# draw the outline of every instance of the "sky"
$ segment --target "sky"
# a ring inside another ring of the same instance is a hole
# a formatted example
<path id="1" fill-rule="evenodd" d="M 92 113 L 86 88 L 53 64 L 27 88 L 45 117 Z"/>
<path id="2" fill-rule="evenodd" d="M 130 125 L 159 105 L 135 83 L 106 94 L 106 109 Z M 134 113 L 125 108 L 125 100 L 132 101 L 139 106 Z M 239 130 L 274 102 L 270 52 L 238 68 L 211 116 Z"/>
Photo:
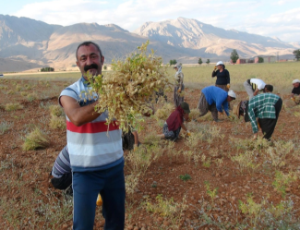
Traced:
<path id="1" fill-rule="evenodd" d="M 7 0 L 1 1 L 0 14 L 16 16 L 21 17 L 21 16 L 43 21 L 50 24 L 67 25 L 84 22 L 89 23 L 95 22 L 101 25 L 109 24 L 113 23 L 132 32 L 146 22 L 151 21 L 157 22 L 180 17 L 197 19 L 203 23 L 210 24 L 218 28 L 230 29 L 272 37 L 276 37 L 286 42 L 300 42 L 300 0 L 202 0 L 135 0 L 72 0 L 28 0 L 24 1 L 18 0 Z"/>

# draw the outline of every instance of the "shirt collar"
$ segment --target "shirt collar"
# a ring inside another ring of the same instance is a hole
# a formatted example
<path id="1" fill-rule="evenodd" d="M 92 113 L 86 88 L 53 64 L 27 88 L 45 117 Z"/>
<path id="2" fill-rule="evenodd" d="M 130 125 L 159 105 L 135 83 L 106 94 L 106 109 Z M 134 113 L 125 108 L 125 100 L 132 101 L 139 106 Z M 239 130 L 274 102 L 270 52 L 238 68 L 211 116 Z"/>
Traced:
<path id="1" fill-rule="evenodd" d="M 82 75 L 81 80 L 82 82 L 85 87 L 88 87 L 89 85 L 89 84 L 83 76 Z"/>

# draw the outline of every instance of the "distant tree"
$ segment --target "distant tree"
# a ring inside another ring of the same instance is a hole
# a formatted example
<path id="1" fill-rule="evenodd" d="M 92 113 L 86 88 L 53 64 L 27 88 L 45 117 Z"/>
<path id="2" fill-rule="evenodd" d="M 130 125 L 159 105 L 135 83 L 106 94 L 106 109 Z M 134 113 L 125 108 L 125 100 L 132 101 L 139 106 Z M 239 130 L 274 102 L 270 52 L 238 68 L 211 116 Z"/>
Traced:
<path id="1" fill-rule="evenodd" d="M 300 49 L 296 50 L 294 50 L 293 53 L 295 57 L 295 58 L 298 62 L 300 59 Z"/>
<path id="2" fill-rule="evenodd" d="M 263 57 L 258 57 L 258 63 L 264 63 L 264 61 Z"/>
<path id="3" fill-rule="evenodd" d="M 236 50 L 234 48 L 233 51 L 232 50 L 230 58 L 234 64 L 235 62 L 236 64 L 236 62 L 239 58 L 239 56 Z"/>
<path id="4" fill-rule="evenodd" d="M 105 64 L 103 68 L 105 69 L 103 70 L 107 70 L 107 66 Z"/>
<path id="5" fill-rule="evenodd" d="M 40 71 L 43 72 L 53 72 L 54 70 L 54 68 L 50 67 L 43 67 L 43 69 L 42 67 Z"/>
<path id="6" fill-rule="evenodd" d="M 210 63 L 210 59 L 207 59 L 206 64 L 209 64 Z"/>
<path id="7" fill-rule="evenodd" d="M 174 65 L 178 63 L 177 62 L 175 58 L 174 60 L 170 60 L 170 65 Z"/>
<path id="8" fill-rule="evenodd" d="M 203 62 L 201 58 L 198 59 L 198 63 L 200 66 Z"/>

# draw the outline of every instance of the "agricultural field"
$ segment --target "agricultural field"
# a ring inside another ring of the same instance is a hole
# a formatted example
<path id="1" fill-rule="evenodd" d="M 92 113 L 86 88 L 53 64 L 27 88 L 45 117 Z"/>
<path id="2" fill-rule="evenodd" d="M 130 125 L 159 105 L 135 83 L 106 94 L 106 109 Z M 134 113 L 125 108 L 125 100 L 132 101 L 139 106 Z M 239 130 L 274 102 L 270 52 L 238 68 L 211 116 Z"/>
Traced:
<path id="1" fill-rule="evenodd" d="M 299 186 L 300 172 L 300 155 L 299 151 L 300 115 L 299 106 L 290 107 L 285 105 L 282 110 L 271 143 L 260 139 L 253 141 L 251 125 L 236 117 L 229 119 L 225 118 L 219 123 L 213 123 L 210 113 L 198 121 L 192 121 L 186 124 L 192 135 L 187 137 L 183 131 L 177 143 L 157 139 L 155 135 L 161 132 L 165 120 L 172 110 L 172 92 L 167 92 L 169 104 L 161 100 L 155 106 L 156 112 L 153 117 L 146 118 L 142 129 L 139 134 L 142 145 L 134 152 L 125 151 L 126 199 L 126 230 L 175 229 L 300 229 L 300 190 Z M 79 78 L 80 74 L 75 72 L 27 75 L 13 74 L 0 79 L 0 176 L 1 180 L 0 195 L 0 229 L 72 229 L 72 199 L 62 191 L 54 189 L 49 182 L 49 173 L 57 156 L 66 143 L 65 121 L 62 109 L 58 107 L 57 98 L 62 89 Z M 284 101 L 288 101 L 293 79 L 300 78 L 300 63 L 275 63 L 271 64 L 231 65 L 226 66 L 231 75 L 231 87 L 237 92 L 238 98 L 232 105 L 247 97 L 242 84 L 248 78 L 257 77 L 274 86 L 274 92 L 280 95 Z M 214 65 L 191 67 L 183 66 L 186 86 L 185 99 L 190 105 L 192 118 L 198 117 L 196 107 L 202 87 L 213 85 L 215 80 L 210 77 Z M 101 207 L 97 207 L 95 225 L 95 229 L 103 229 L 104 220 L 101 214 Z M 170 68 L 169 73 L 172 80 L 175 71 Z M 37 150 L 29 150 L 33 147 Z"/>

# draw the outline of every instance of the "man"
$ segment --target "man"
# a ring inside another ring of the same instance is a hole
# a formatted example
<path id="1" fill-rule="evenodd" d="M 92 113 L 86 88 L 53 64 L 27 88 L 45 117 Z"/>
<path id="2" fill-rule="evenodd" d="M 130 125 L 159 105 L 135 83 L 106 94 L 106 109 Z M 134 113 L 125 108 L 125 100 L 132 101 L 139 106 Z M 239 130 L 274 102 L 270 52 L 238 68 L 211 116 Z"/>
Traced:
<path id="1" fill-rule="evenodd" d="M 104 229 L 108 230 L 119 230 L 124 229 L 125 207 L 125 201 L 124 162 L 122 146 L 122 132 L 116 124 L 108 126 L 106 124 L 107 112 L 100 114 L 95 112 L 94 108 L 97 103 L 98 95 L 95 93 L 91 96 L 89 92 L 91 89 L 86 82 L 87 78 L 87 74 L 94 76 L 102 73 L 102 69 L 104 58 L 98 45 L 92 42 L 83 42 L 77 47 L 76 54 L 77 59 L 76 63 L 82 73 L 82 77 L 78 81 L 64 89 L 59 98 L 59 103 L 63 108 L 66 115 L 67 123 L 67 142 L 73 181 L 73 198 L 74 202 L 73 219 L 73 230 L 81 229 L 88 230 L 93 229 L 97 196 L 99 192 L 103 200 L 103 215 L 105 219 L 105 224 Z"/>
<path id="2" fill-rule="evenodd" d="M 217 77 L 215 85 L 216 86 L 228 92 L 230 88 L 230 76 L 229 72 L 225 67 L 224 63 L 222 61 L 218 61 L 220 62 L 217 62 L 212 73 L 212 77 Z"/>
<path id="3" fill-rule="evenodd" d="M 218 87 L 214 86 L 210 86 L 203 89 L 198 103 L 198 107 L 197 107 L 200 111 L 200 117 L 205 115 L 209 111 L 210 111 L 213 117 L 214 121 L 218 122 L 218 114 L 220 115 L 224 115 L 223 108 L 225 112 L 228 117 L 229 115 L 228 103 L 236 99 L 236 95 L 233 90 L 229 90 L 228 92 Z"/>
<path id="4" fill-rule="evenodd" d="M 293 88 L 291 97 L 293 98 L 294 97 L 300 95 L 300 80 L 296 79 L 292 82 L 294 88 Z"/>
<path id="5" fill-rule="evenodd" d="M 252 127 L 254 135 L 253 139 L 256 139 L 258 134 L 258 127 L 256 119 L 258 118 L 258 123 L 261 128 L 263 134 L 265 139 L 269 140 L 273 133 L 281 110 L 282 104 L 282 99 L 277 95 L 273 94 L 273 85 L 266 85 L 263 94 L 260 94 L 254 97 L 249 101 L 248 108 L 248 113 Z"/>
<path id="6" fill-rule="evenodd" d="M 258 93 L 264 89 L 266 85 L 261 79 L 253 78 L 251 78 L 244 82 L 244 86 L 247 93 L 249 97 L 249 100 L 253 98 L 254 96 L 258 95 Z"/>

